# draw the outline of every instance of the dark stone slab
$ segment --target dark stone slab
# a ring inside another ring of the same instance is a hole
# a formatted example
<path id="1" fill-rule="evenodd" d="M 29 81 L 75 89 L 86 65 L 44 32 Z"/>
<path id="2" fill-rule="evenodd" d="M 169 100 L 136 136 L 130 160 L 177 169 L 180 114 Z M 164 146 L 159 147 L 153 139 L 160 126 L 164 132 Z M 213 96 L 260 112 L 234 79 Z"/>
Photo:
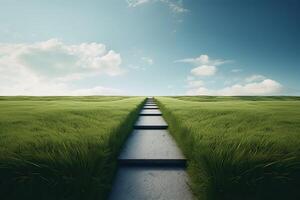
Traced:
<path id="1" fill-rule="evenodd" d="M 142 109 L 140 113 L 140 115 L 155 115 L 159 116 L 162 115 L 161 111 L 157 109 Z"/>
<path id="2" fill-rule="evenodd" d="M 135 129 L 167 129 L 168 127 L 168 126 L 164 119 L 160 116 L 140 116 L 134 126 Z"/>
<path id="3" fill-rule="evenodd" d="M 157 115 L 161 113 L 154 101 L 149 100 L 141 111 L 138 119 L 134 127 L 135 129 L 126 142 L 118 159 L 119 166 L 109 198 L 109 200 L 153 200 L 151 199 L 190 200 L 194 198 L 188 186 L 188 177 L 185 171 L 186 160 L 176 145 L 173 139 L 167 131 L 168 125 L 162 117 Z"/>
<path id="4" fill-rule="evenodd" d="M 155 101 L 153 100 L 147 100 L 146 103 L 155 103 Z"/>
<path id="5" fill-rule="evenodd" d="M 149 102 L 145 102 L 145 104 L 157 104 L 155 102 L 151 102 L 147 101 Z"/>
<path id="6" fill-rule="evenodd" d="M 145 103 L 151 104 L 155 104 L 155 102 L 153 101 L 146 101 Z"/>
<path id="7" fill-rule="evenodd" d="M 183 165 L 185 164 L 185 158 L 178 147 L 173 139 L 169 134 L 168 130 L 134 130 L 127 140 L 120 155 L 118 159 L 121 162 L 130 163 L 134 164 L 135 161 L 138 164 L 144 161 L 149 163 L 146 164 L 151 164 L 152 160 L 154 165 L 159 163 L 164 164 L 175 164 L 177 163 Z"/>
<path id="8" fill-rule="evenodd" d="M 189 200 L 193 199 L 192 194 L 187 184 L 189 180 L 184 168 L 175 168 L 141 167 L 120 167 L 117 173 L 111 194 L 108 200 L 161 200 L 165 199 L 170 200 Z"/>

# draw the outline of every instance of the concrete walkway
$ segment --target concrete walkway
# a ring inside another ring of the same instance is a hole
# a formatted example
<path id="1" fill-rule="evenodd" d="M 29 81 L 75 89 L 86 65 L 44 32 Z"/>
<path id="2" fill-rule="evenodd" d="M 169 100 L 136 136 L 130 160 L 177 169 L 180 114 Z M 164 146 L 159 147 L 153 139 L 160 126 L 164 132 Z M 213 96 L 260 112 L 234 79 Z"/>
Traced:
<path id="1" fill-rule="evenodd" d="M 118 158 L 119 167 L 109 199 L 112 200 L 149 200 L 156 199 L 185 200 L 194 199 L 187 184 L 188 182 L 188 177 L 185 171 L 186 160 L 167 130 L 168 126 L 163 118 L 159 109 L 152 98 L 147 98 L 147 100 L 134 127 L 133 133 L 128 138 Z"/>

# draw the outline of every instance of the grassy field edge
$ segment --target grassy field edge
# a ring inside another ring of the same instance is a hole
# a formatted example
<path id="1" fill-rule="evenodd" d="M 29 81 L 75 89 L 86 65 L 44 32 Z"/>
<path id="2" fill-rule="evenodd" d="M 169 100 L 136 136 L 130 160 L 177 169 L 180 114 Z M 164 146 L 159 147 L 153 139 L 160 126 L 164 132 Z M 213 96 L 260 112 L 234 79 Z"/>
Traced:
<path id="1" fill-rule="evenodd" d="M 113 152 L 111 159 L 107 161 L 108 165 L 112 165 L 107 167 L 113 169 L 111 174 L 109 177 L 109 183 L 106 191 L 104 192 L 103 199 L 107 199 L 112 186 L 113 181 L 116 174 L 117 168 L 117 158 L 121 150 L 123 145 L 125 142 L 127 138 L 131 133 L 133 129 L 134 124 L 138 118 L 139 117 L 139 113 L 146 99 L 144 99 L 139 105 L 136 109 L 129 113 L 126 119 L 123 123 L 115 132 L 111 138 L 109 144 L 112 148 L 112 152 Z M 120 134 L 118 133 L 122 132 L 125 134 Z M 122 136 L 120 139 L 120 135 Z"/>
<path id="2" fill-rule="evenodd" d="M 89 200 L 98 199 L 106 199 L 110 191 L 115 173 L 117 169 L 117 157 L 128 135 L 132 132 L 134 125 L 145 99 L 135 99 L 136 103 L 133 109 L 125 115 L 118 125 L 111 129 L 108 134 L 97 138 L 91 135 L 80 137 L 75 135 L 74 139 L 58 141 L 54 140 L 50 143 L 41 139 L 37 144 L 29 143 L 35 151 L 23 153 L 22 147 L 16 152 L 7 151 L 3 148 L 0 155 L 0 188 L 1 198 L 6 200 L 29 199 L 54 200 L 52 199 L 63 200 L 74 200 L 85 199 Z M 93 120 L 98 120 L 92 114 Z M 104 121 L 115 120 L 108 118 Z M 121 99 L 120 104 L 124 104 Z M 101 126 L 97 129 L 101 130 Z M 78 111 L 72 111 L 77 113 Z"/>
<path id="3" fill-rule="evenodd" d="M 171 135 L 172 135 L 180 149 L 181 149 L 188 161 L 187 164 L 187 168 L 190 180 L 190 186 L 195 196 L 195 198 L 205 200 L 206 196 L 204 195 L 205 191 L 205 185 L 207 181 L 207 180 L 203 179 L 202 183 L 198 181 L 198 177 L 193 176 L 192 163 L 192 156 L 188 153 L 191 151 L 192 147 L 191 145 L 193 144 L 192 137 L 189 136 L 189 130 L 184 128 L 180 125 L 181 123 L 172 112 L 171 110 L 166 109 L 166 108 L 163 103 L 156 99 L 155 100 L 157 104 L 161 110 L 164 118 L 168 124 L 168 128 Z M 197 185 L 197 188 L 202 188 L 202 190 L 200 191 L 196 191 L 195 185 Z"/>
<path id="4" fill-rule="evenodd" d="M 211 200 L 218 199 L 291 199 L 298 199 L 300 193 L 298 192 L 297 185 L 299 183 L 300 171 L 300 158 L 296 151 L 290 155 L 290 152 L 286 152 L 286 156 L 278 155 L 275 154 L 268 158 L 261 152 L 260 147 L 253 147 L 253 154 L 257 154 L 257 160 L 252 160 L 251 153 L 249 155 L 249 148 L 251 151 L 251 143 L 246 144 L 240 143 L 223 143 L 229 151 L 225 151 L 214 149 L 214 146 L 207 146 L 197 142 L 200 138 L 194 135 L 195 131 L 179 118 L 175 113 L 178 114 L 179 110 L 171 110 L 168 106 L 163 104 L 163 99 L 156 98 L 156 101 L 163 114 L 163 116 L 168 123 L 170 132 L 185 155 L 188 160 L 188 165 L 187 170 L 191 180 L 191 188 L 197 199 L 203 200 L 207 199 Z M 272 150 L 273 144 L 263 140 L 261 143 Z M 292 181 L 283 176 L 287 171 L 292 172 L 288 175 L 293 178 Z M 233 178 L 229 179 L 226 173 L 230 174 L 241 175 Z M 238 160 L 232 160 L 232 155 L 239 155 Z M 244 144 L 248 145 L 244 151 L 243 147 Z M 184 105 L 184 100 L 180 100 Z M 263 179 L 257 180 L 263 176 Z"/>

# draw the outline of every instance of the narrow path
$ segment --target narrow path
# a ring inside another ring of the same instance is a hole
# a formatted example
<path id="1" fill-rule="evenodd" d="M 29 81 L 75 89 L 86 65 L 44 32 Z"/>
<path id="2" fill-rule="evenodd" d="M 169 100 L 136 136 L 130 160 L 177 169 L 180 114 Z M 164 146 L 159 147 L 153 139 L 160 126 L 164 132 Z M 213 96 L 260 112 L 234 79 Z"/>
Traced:
<path id="1" fill-rule="evenodd" d="M 155 199 L 186 200 L 193 199 L 192 195 L 187 184 L 188 180 L 188 177 L 185 171 L 186 160 L 167 130 L 168 126 L 162 116 L 162 114 L 152 98 L 147 98 L 147 100 L 134 127 L 133 133 L 128 138 L 118 158 L 119 167 L 109 199 L 112 200 L 150 200 Z"/>

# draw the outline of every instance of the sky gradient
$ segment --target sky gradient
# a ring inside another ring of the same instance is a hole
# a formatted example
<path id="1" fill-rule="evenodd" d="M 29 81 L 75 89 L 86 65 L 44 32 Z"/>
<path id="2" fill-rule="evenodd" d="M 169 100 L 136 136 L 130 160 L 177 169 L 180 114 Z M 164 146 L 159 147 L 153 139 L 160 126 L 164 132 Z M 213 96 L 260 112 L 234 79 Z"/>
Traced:
<path id="1" fill-rule="evenodd" d="M 29 0 L 25 1 L 9 0 L 0 0 L 0 95 L 300 95 L 300 2 L 296 0 L 279 1 L 269 0 L 251 0 L 247 1 L 233 0 L 111 0 L 51 0 Z"/>

